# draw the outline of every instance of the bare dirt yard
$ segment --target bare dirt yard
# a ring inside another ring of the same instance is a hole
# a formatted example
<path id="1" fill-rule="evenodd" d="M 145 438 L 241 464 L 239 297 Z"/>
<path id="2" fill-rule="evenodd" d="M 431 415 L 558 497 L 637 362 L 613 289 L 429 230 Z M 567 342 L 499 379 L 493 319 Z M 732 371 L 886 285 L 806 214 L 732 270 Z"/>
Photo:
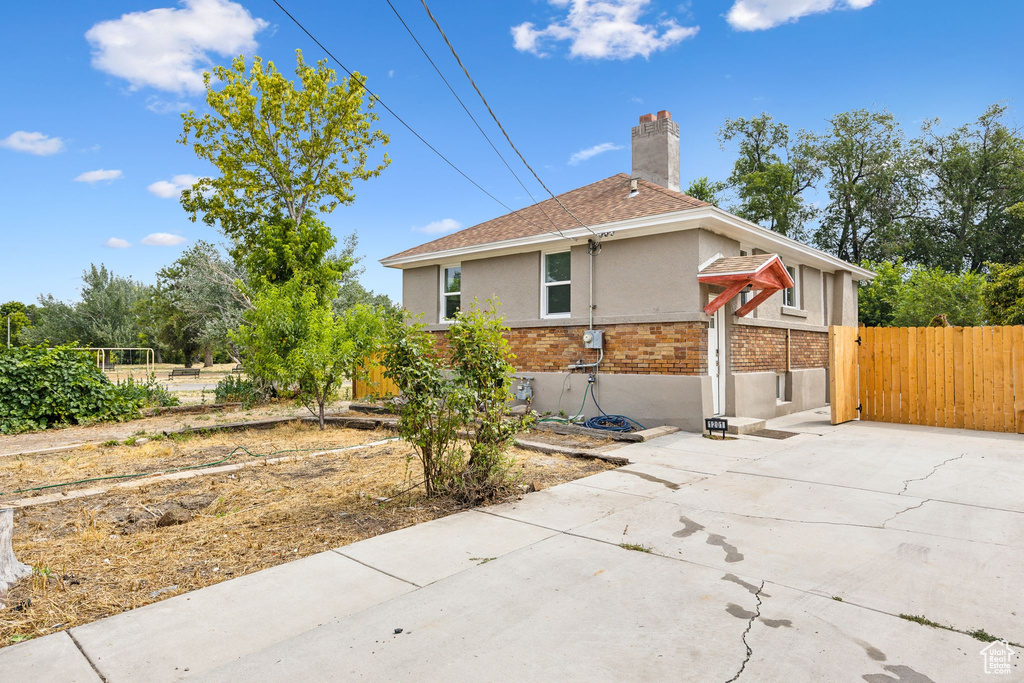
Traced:
<path id="1" fill-rule="evenodd" d="M 186 467 L 220 460 L 235 451 L 227 462 L 260 464 L 182 479 L 145 479 L 146 486 L 118 486 L 122 480 L 83 483 L 66 489 L 106 487 L 106 493 L 19 508 L 15 512 L 14 550 L 21 561 L 34 567 L 34 575 L 13 586 L 7 596 L 8 607 L 0 613 L 0 646 L 68 628 L 231 578 L 455 512 L 463 507 L 450 499 L 426 499 L 420 484 L 421 469 L 410 447 L 389 432 L 334 428 L 321 432 L 307 423 L 287 423 L 270 429 L 200 435 L 151 441 L 143 445 L 89 446 L 57 454 L 0 457 L 0 505 L 32 495 L 12 491 L 51 483 Z M 543 488 L 612 468 L 607 462 L 513 449 L 519 487 Z M 288 450 L 293 460 L 273 462 L 256 456 Z M 348 450 L 323 454 L 338 447 Z M 250 453 L 234 450 L 243 445 Z"/>

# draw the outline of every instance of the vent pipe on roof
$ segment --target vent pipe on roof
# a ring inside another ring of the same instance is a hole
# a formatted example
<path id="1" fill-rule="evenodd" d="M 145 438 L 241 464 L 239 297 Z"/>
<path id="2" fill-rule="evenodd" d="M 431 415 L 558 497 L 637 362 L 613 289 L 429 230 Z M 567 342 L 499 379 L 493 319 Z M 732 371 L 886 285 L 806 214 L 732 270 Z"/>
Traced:
<path id="1" fill-rule="evenodd" d="M 678 124 L 672 120 L 670 112 L 663 110 L 655 114 L 647 114 L 640 117 L 638 125 L 632 128 L 632 175 L 675 191 L 680 191 L 680 137 Z"/>

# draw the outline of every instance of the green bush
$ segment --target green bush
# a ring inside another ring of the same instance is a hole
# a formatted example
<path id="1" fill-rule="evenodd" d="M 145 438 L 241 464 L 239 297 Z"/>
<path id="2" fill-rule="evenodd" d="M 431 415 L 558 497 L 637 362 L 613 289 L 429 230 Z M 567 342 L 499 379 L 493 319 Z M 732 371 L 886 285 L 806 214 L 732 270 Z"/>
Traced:
<path id="1" fill-rule="evenodd" d="M 25 346 L 0 350 L 0 433 L 13 433 L 47 428 L 59 425 L 88 423 L 111 420 L 125 420 L 137 417 L 143 401 L 132 392 L 124 392 L 110 382 L 96 364 L 92 355 L 63 346 L 53 348 Z"/>
<path id="2" fill-rule="evenodd" d="M 137 381 L 130 377 L 116 385 L 117 392 L 126 400 L 136 402 L 142 407 L 163 407 L 176 406 L 180 401 L 156 381 L 155 377 L 151 375 L 144 381 Z"/>
<path id="3" fill-rule="evenodd" d="M 260 380 L 253 378 L 244 378 L 240 376 L 229 375 L 220 380 L 215 389 L 215 399 L 217 404 L 239 402 L 246 408 L 268 401 L 273 395 L 272 387 Z"/>
<path id="4" fill-rule="evenodd" d="M 400 390 L 398 430 L 402 437 L 413 446 L 423 467 L 427 496 L 450 495 L 466 503 L 477 504 L 508 492 L 515 482 L 512 473 L 514 463 L 508 454 L 516 433 L 527 427 L 533 418 L 512 415 L 509 409 L 514 369 L 510 361 L 514 358 L 503 335 L 507 329 L 493 313 L 478 311 L 475 302 L 469 310 L 459 312 L 446 333 L 451 357 L 446 357 L 435 345 L 433 336 L 420 324 L 389 321 L 384 354 L 385 376 L 394 381 Z M 464 452 L 461 440 L 466 434 L 470 453 Z"/>

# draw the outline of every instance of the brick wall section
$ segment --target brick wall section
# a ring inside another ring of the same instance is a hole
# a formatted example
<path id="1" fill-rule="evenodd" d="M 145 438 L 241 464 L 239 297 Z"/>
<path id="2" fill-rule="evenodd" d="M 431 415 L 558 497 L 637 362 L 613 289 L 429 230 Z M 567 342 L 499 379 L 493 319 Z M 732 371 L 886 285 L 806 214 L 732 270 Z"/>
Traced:
<path id="1" fill-rule="evenodd" d="M 786 372 L 786 329 L 745 325 L 733 325 L 731 332 L 730 348 L 731 360 L 731 368 L 733 372 L 763 372 L 767 371 Z M 790 341 L 790 369 L 824 368 L 828 366 L 828 333 L 797 330 L 792 330 Z"/>
<path id="2" fill-rule="evenodd" d="M 732 372 L 762 372 L 767 371 L 784 372 L 786 368 L 786 329 L 740 325 L 732 325 L 730 337 L 730 364 Z"/>
<path id="3" fill-rule="evenodd" d="M 675 322 L 605 325 L 599 327 L 604 333 L 604 355 L 599 372 L 615 374 L 701 375 L 707 373 L 707 324 L 702 322 Z M 586 362 L 593 362 L 598 352 L 584 349 L 582 339 L 585 326 L 555 326 L 548 327 L 514 328 L 505 334 L 516 357 L 514 364 L 518 372 L 562 372 L 582 358 Z M 440 338 L 444 333 L 436 333 Z"/>
<path id="4" fill-rule="evenodd" d="M 829 363 L 829 356 L 828 334 L 824 332 L 814 332 L 798 330 L 793 330 L 791 334 L 791 365 L 793 369 L 827 368 Z"/>

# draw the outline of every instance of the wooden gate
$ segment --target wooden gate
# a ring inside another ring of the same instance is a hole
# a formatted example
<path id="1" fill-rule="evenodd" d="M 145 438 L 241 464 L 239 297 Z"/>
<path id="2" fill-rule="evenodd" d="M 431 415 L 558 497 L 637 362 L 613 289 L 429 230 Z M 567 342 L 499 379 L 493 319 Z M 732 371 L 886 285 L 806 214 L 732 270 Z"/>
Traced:
<path id="1" fill-rule="evenodd" d="M 830 371 L 835 393 L 831 393 L 833 424 L 852 419 L 844 404 L 836 405 L 850 396 L 847 365 L 855 358 L 857 397 L 861 419 L 906 424 L 1024 433 L 1024 326 L 980 327 L 870 328 L 830 328 Z M 850 333 L 833 330 L 854 330 L 860 343 L 851 350 L 844 343 Z"/>
<path id="2" fill-rule="evenodd" d="M 832 425 L 858 419 L 858 329 L 853 327 L 831 326 L 829 330 L 829 390 Z"/>

